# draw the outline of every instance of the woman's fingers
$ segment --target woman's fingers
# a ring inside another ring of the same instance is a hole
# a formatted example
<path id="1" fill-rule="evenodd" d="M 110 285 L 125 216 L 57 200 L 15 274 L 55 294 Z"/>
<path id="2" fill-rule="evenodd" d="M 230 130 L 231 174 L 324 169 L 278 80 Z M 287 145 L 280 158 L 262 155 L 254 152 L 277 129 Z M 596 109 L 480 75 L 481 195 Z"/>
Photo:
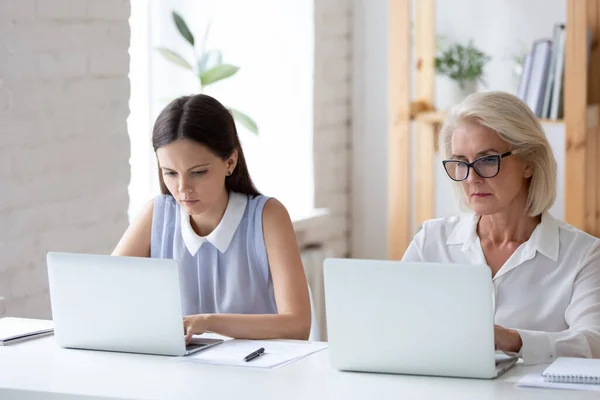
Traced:
<path id="1" fill-rule="evenodd" d="M 193 334 L 192 330 L 190 325 L 188 325 L 186 331 L 186 338 L 185 336 L 186 346 L 191 341 Z"/>
<path id="2" fill-rule="evenodd" d="M 183 322 L 184 332 L 186 345 L 187 343 L 188 345 L 190 341 L 192 336 L 193 335 L 192 330 L 191 322 L 188 317 L 184 317 Z"/>

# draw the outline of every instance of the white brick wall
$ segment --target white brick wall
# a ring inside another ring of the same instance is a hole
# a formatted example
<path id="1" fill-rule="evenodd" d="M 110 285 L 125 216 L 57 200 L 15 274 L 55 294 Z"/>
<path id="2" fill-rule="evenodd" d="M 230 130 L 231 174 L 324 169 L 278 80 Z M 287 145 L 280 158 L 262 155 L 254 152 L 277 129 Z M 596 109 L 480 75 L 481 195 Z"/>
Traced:
<path id="1" fill-rule="evenodd" d="M 315 73 L 314 96 L 314 139 L 315 187 L 315 206 L 331 209 L 332 217 L 326 234 L 330 256 L 348 256 L 350 237 L 349 227 L 350 213 L 350 193 L 351 117 L 352 43 L 353 1 L 349 0 L 315 0 Z"/>
<path id="2" fill-rule="evenodd" d="M 45 256 L 47 251 L 110 252 L 127 226 L 128 186 L 130 177 L 129 160 L 130 153 L 126 122 L 129 111 L 129 81 L 127 76 L 129 67 L 129 0 L 0 0 L 0 137 L 0 180 L 0 296 L 5 298 L 6 315 L 30 317 L 50 317 Z"/>

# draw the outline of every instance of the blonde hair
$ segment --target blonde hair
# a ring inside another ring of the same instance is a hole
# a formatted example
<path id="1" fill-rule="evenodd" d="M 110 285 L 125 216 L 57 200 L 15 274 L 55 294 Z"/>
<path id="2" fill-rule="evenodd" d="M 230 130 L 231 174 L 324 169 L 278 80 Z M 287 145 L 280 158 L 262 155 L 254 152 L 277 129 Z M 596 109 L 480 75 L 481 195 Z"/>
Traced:
<path id="1" fill-rule="evenodd" d="M 451 148 L 452 135 L 458 124 L 462 121 L 471 121 L 488 128 L 497 133 L 502 140 L 509 144 L 510 150 L 526 163 L 533 166 L 533 174 L 530 180 L 526 211 L 529 216 L 537 216 L 549 210 L 555 201 L 557 184 L 557 164 L 553 153 L 540 122 L 528 106 L 516 96 L 503 92 L 494 91 L 470 94 L 460 103 L 451 108 L 440 131 L 440 153 L 449 159 L 452 153 Z M 466 203 L 466 199 L 462 196 L 462 202 Z"/>

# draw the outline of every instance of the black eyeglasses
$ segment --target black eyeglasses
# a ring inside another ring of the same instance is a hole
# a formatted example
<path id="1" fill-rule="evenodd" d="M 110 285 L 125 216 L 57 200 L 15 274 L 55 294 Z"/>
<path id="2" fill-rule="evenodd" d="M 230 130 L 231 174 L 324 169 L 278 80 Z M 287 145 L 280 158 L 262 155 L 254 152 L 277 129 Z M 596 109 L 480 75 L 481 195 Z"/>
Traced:
<path id="1" fill-rule="evenodd" d="M 470 163 L 465 161 L 453 160 L 446 160 L 442 161 L 445 171 L 452 180 L 457 181 L 462 181 L 468 178 L 470 168 L 472 167 L 479 176 L 483 178 L 492 178 L 498 175 L 500 168 L 501 159 L 512 154 L 512 152 L 511 151 L 498 155 L 494 155 L 484 156 L 477 159 Z"/>

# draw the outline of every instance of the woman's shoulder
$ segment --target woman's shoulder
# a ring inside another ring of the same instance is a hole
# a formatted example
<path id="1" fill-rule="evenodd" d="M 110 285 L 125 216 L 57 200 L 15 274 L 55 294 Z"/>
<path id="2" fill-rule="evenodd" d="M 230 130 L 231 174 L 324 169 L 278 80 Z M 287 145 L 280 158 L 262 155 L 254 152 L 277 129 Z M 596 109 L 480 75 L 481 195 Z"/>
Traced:
<path id="1" fill-rule="evenodd" d="M 151 201 L 155 204 L 177 204 L 176 200 L 175 199 L 172 195 L 168 194 L 159 194 L 154 197 Z"/>
<path id="2" fill-rule="evenodd" d="M 559 242 L 559 247 L 560 251 L 569 251 L 571 250 L 581 254 L 587 254 L 592 248 L 600 252 L 600 239 L 560 219 L 555 219 L 558 228 Z"/>
<path id="3" fill-rule="evenodd" d="M 168 194 L 160 194 L 156 196 L 151 200 L 155 213 L 158 211 L 167 212 L 171 211 L 176 210 L 178 206 L 177 202 L 173 196 Z"/>
<path id="4" fill-rule="evenodd" d="M 236 192 L 232 192 L 234 195 L 243 197 L 247 198 L 249 203 L 266 203 L 269 199 L 273 198 L 262 194 L 258 194 L 254 195 L 240 193 Z"/>
<path id="5" fill-rule="evenodd" d="M 477 216 L 470 214 L 466 214 L 464 215 L 459 215 L 436 218 L 427 220 L 421 225 L 420 230 L 421 231 L 428 236 L 434 236 L 437 238 L 449 238 L 455 230 L 464 227 L 469 228 L 474 222 L 475 224 Z"/>
<path id="6" fill-rule="evenodd" d="M 164 194 L 156 195 L 152 200 L 149 201 L 148 207 L 151 207 L 152 211 L 152 224 L 154 227 L 169 224 L 176 220 L 176 216 L 179 210 L 179 205 L 173 196 Z"/>
<path id="7" fill-rule="evenodd" d="M 247 198 L 247 204 L 246 209 L 249 216 L 254 216 L 254 219 L 262 225 L 264 224 L 277 223 L 275 224 L 284 223 L 291 218 L 287 209 L 283 203 L 276 198 L 260 194 L 254 195 L 250 195 L 233 192 L 232 195 L 242 198 Z"/>
<path id="8" fill-rule="evenodd" d="M 231 192 L 230 195 L 234 197 L 234 204 L 245 205 L 247 215 L 262 215 L 265 209 L 267 209 L 267 203 L 273 203 L 274 198 L 269 197 L 262 194 L 253 195 L 236 192 Z M 269 206 L 270 209 L 273 206 Z"/>

